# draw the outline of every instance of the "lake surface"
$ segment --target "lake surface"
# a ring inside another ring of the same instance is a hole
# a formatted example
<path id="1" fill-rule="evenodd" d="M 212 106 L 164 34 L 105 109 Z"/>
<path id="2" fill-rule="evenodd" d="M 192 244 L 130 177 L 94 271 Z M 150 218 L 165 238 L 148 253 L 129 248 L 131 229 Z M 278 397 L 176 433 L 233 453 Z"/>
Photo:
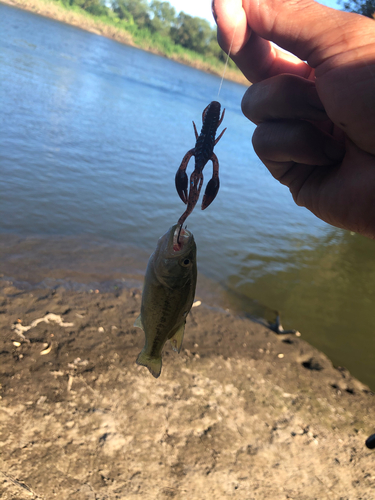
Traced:
<path id="1" fill-rule="evenodd" d="M 304 338 L 327 354 L 335 364 L 347 367 L 354 375 L 375 388 L 375 241 L 330 227 L 294 204 L 288 190 L 273 180 L 252 150 L 251 139 L 254 126 L 241 115 L 240 104 L 245 87 L 225 81 L 218 98 L 219 78 L 58 22 L 0 4 L 0 236 L 4 246 L 18 244 L 18 257 L 25 249 L 39 253 L 42 247 L 50 260 L 64 265 L 75 260 L 83 265 L 81 239 L 105 242 L 105 250 L 94 255 L 119 271 L 118 247 L 122 245 L 143 257 L 154 249 L 157 239 L 179 218 L 185 207 L 174 189 L 174 175 L 183 157 L 195 144 L 192 120 L 200 127 L 202 111 L 211 100 L 219 100 L 226 111 L 223 125 L 227 130 L 215 149 L 220 163 L 220 191 L 214 203 L 203 212 L 197 207 L 187 222 L 197 241 L 200 273 L 236 292 L 230 299 L 235 310 L 252 313 L 256 301 L 264 307 L 264 311 L 280 310 L 284 327 L 299 329 Z M 205 184 L 212 175 L 211 164 L 204 169 Z M 30 237 L 40 238 L 39 245 L 29 245 Z M 86 246 L 87 263 L 95 262 Z M 135 268 L 144 264 L 133 255 Z"/>

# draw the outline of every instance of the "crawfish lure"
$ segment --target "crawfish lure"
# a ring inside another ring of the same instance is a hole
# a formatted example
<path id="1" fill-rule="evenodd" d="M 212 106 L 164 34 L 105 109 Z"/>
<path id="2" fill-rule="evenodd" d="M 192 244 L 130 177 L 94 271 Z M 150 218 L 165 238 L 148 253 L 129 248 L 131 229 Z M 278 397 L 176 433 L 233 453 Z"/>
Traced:
<path id="1" fill-rule="evenodd" d="M 216 101 L 212 101 L 204 110 L 202 114 L 202 128 L 199 136 L 194 121 L 193 124 L 196 140 L 195 147 L 187 152 L 183 159 L 175 177 L 175 183 L 177 192 L 182 200 L 187 206 L 185 211 L 179 219 L 177 224 L 181 227 L 187 218 L 192 212 L 199 198 L 203 182 L 203 169 L 210 159 L 213 164 L 213 173 L 211 178 L 206 187 L 201 206 L 202 210 L 206 209 L 216 197 L 220 186 L 219 179 L 219 163 L 217 157 L 213 151 L 215 146 L 224 134 L 226 127 L 216 139 L 216 131 L 224 119 L 225 108 L 220 117 L 221 104 Z M 189 161 L 193 155 L 195 158 L 195 167 L 190 177 L 190 187 L 188 192 L 188 178 L 186 171 Z"/>

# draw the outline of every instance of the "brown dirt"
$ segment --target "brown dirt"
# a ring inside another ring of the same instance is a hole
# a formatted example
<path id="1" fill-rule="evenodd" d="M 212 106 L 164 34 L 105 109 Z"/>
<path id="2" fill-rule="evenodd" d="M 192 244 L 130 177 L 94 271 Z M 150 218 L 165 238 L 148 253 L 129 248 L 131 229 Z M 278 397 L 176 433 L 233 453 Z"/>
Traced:
<path id="1" fill-rule="evenodd" d="M 108 293 L 68 290 L 64 288 L 21 290 L 3 279 L 0 283 L 0 381 L 2 385 L 0 407 L 0 496 L 3 500 L 46 499 L 72 500 L 143 499 L 294 499 L 375 499 L 375 452 L 365 448 L 364 441 L 374 430 L 375 395 L 343 369 L 335 369 L 327 358 L 295 335 L 277 335 L 259 324 L 204 305 L 194 308 L 188 318 L 183 351 L 179 356 L 169 348 L 165 350 L 161 377 L 155 380 L 144 367 L 138 367 L 134 362 L 143 344 L 143 333 L 132 326 L 140 308 L 140 289 L 131 288 Z M 60 315 L 64 324 L 41 322 L 19 335 L 13 324 L 27 326 L 48 313 Z"/>

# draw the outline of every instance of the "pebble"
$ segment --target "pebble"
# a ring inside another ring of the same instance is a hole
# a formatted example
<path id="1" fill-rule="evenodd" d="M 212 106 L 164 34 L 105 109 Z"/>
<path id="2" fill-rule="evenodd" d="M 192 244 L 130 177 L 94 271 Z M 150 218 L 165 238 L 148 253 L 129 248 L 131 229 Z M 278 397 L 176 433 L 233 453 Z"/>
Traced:
<path id="1" fill-rule="evenodd" d="M 370 449 L 375 449 L 375 434 L 371 434 L 367 439 L 365 443 L 366 447 Z"/>

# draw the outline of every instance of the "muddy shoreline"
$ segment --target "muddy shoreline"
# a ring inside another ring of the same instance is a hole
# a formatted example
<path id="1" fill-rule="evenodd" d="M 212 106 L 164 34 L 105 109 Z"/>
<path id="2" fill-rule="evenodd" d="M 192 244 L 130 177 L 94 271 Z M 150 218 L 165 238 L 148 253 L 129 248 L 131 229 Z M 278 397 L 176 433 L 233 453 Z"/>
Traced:
<path id="1" fill-rule="evenodd" d="M 167 346 L 163 359 L 163 370 L 159 379 L 154 379 L 145 368 L 136 365 L 135 360 L 143 344 L 143 332 L 132 326 L 140 308 L 141 289 L 124 278 L 125 286 L 109 291 L 68 288 L 54 284 L 52 288 L 19 289 L 3 278 L 0 282 L 0 325 L 2 333 L 0 350 L 1 416 L 0 495 L 2 499 L 131 499 L 135 498 L 250 499 L 374 498 L 375 478 L 375 453 L 364 446 L 367 436 L 375 431 L 375 397 L 371 391 L 342 368 L 334 368 L 328 358 L 294 334 L 278 335 L 263 326 L 202 302 L 188 317 L 183 349 L 179 356 Z"/>

